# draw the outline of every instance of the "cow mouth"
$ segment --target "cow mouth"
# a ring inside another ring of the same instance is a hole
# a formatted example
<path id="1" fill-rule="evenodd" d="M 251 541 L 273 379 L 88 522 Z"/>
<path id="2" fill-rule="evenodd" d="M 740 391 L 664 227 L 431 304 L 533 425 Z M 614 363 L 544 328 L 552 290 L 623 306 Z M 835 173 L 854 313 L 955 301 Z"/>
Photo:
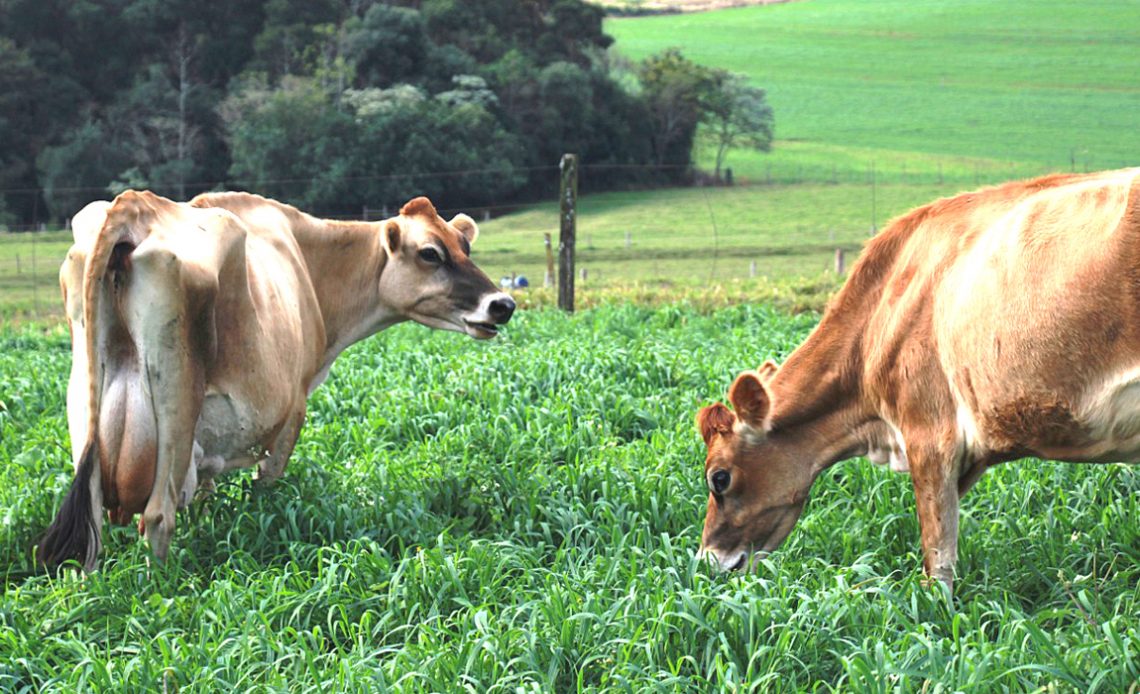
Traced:
<path id="1" fill-rule="evenodd" d="M 465 320 L 466 329 L 470 336 L 477 339 L 488 339 L 496 336 L 499 333 L 498 326 L 493 323 L 487 322 L 480 322 Z"/>

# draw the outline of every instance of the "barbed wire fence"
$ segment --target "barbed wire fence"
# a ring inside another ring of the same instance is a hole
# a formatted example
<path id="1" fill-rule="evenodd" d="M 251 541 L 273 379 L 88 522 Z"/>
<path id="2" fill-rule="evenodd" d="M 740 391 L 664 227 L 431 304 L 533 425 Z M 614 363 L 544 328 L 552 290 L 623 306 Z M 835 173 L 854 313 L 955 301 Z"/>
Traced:
<path id="1" fill-rule="evenodd" d="M 741 177 L 728 168 L 721 182 L 697 171 L 690 171 L 691 186 L 675 188 L 625 185 L 624 191 L 657 190 L 652 209 L 637 205 L 637 195 L 595 194 L 590 181 L 618 169 L 661 171 L 659 166 L 579 163 L 580 186 L 586 193 L 577 211 L 576 281 L 582 290 L 630 281 L 663 282 L 678 280 L 710 282 L 767 276 L 810 275 L 830 271 L 842 274 L 861 247 L 889 218 L 924 200 L 918 199 L 898 210 L 897 195 L 883 195 L 903 187 L 945 188 L 945 194 L 989 184 L 1053 172 L 1127 167 L 1130 162 L 1096 162 L 1073 155 L 1068 161 L 1046 164 L 980 162 L 966 159 L 923 160 L 918 166 L 904 162 L 771 161 Z M 536 201 L 488 201 L 484 204 L 448 207 L 446 200 L 436 200 L 445 219 L 463 211 L 487 226 L 476 248 L 475 261 L 493 277 L 502 277 L 505 284 L 523 277 L 540 286 L 548 271 L 547 233 L 557 241 L 559 229 L 559 164 L 513 170 L 549 178 L 549 194 Z M 66 220 L 40 219 L 28 224 L 0 226 L 0 323 L 10 319 L 48 320 L 62 315 L 63 309 L 58 284 L 58 269 L 72 241 Z M 806 206 L 827 198 L 828 186 L 855 188 L 855 193 L 835 198 L 835 210 L 812 210 L 803 223 L 758 219 L 748 211 L 764 207 L 765 198 L 802 195 Z M 388 179 L 433 180 L 502 175 L 500 169 L 470 169 L 346 178 L 356 181 Z M 403 201 L 377 201 L 356 211 L 345 210 L 328 218 L 376 221 L 396 214 Z M 256 189 L 259 185 L 311 185 L 316 178 L 226 182 L 231 189 Z M 90 200 L 111 198 L 105 187 L 75 187 L 66 192 L 90 195 Z M 44 195 L 41 189 L 0 190 L 4 194 Z M 199 183 L 199 189 L 216 187 Z"/>

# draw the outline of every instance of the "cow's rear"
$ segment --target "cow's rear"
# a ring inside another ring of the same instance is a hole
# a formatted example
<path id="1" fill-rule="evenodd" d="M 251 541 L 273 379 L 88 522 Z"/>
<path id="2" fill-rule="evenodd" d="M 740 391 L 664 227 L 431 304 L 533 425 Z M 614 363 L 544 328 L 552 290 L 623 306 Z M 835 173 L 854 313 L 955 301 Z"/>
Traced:
<path id="1" fill-rule="evenodd" d="M 51 566 L 73 558 L 92 568 L 99 551 L 103 505 L 111 509 L 114 518 L 122 497 L 131 505 L 133 493 L 120 494 L 117 465 L 121 452 L 127 460 L 138 460 L 152 483 L 154 459 L 153 413 L 144 404 L 142 412 L 137 411 L 138 399 L 129 395 L 141 391 L 138 375 L 137 353 L 122 319 L 122 291 L 130 258 L 139 238 L 114 221 L 121 220 L 122 210 L 100 200 L 87 206 L 72 219 L 74 243 L 61 267 L 60 282 L 72 344 L 72 367 L 68 389 L 69 423 L 76 477 L 58 514 L 40 542 L 39 559 Z M 126 435 L 128 421 L 134 424 L 131 435 Z"/>
<path id="2" fill-rule="evenodd" d="M 114 521 L 125 523 L 146 509 L 154 496 L 156 475 L 160 468 L 159 429 L 171 427 L 169 407 L 155 407 L 155 396 L 178 387 L 180 399 L 194 401 L 195 375 L 202 370 L 193 366 L 194 337 L 189 329 L 205 306 L 183 277 L 178 261 L 151 233 L 161 217 L 179 212 L 173 203 L 148 193 L 127 192 L 110 204 L 94 203 L 78 215 L 73 223 L 75 242 L 61 268 L 61 283 L 73 345 L 73 364 L 68 390 L 69 422 L 76 478 L 57 516 L 40 543 L 39 559 L 50 566 L 72 559 L 82 561 L 89 570 L 95 565 L 100 547 L 102 508 L 106 508 Z M 152 523 L 162 524 L 161 514 L 150 513 Z"/>

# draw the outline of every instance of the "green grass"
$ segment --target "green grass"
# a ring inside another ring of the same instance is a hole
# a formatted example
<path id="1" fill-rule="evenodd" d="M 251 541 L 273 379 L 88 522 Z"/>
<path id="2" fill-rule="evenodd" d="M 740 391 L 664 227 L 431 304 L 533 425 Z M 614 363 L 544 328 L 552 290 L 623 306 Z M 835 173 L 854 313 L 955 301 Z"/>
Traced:
<path id="1" fill-rule="evenodd" d="M 719 282 L 749 278 L 751 262 L 756 261 L 758 274 L 775 279 L 816 276 L 833 266 L 835 248 L 845 249 L 851 262 L 871 235 L 872 219 L 879 229 L 891 217 L 933 199 L 958 192 L 961 187 L 950 183 L 876 185 L 856 184 L 803 183 L 605 193 L 581 198 L 577 228 L 577 267 L 587 269 L 587 282 L 578 284 L 583 290 L 634 281 Z M 541 283 L 545 269 L 544 232 L 551 233 L 556 255 L 558 240 L 558 205 L 550 202 L 483 223 L 472 257 L 494 278 L 514 271 L 527 275 L 531 281 Z M 626 248 L 626 233 L 630 233 L 630 246 Z"/>
<path id="2" fill-rule="evenodd" d="M 59 288 L 59 268 L 71 243 L 71 234 L 67 232 L 0 233 L 0 323 L 5 319 L 40 318 L 63 316 L 62 301 Z"/>
<path id="3" fill-rule="evenodd" d="M 244 472 L 224 477 L 215 496 L 180 514 L 169 563 L 151 566 L 133 527 L 110 530 L 104 568 L 85 579 L 32 577 L 29 547 L 49 521 L 70 480 L 64 409 L 68 346 L 65 334 L 5 331 L 0 338 L 0 554 L 6 584 L 0 603 L 0 691 L 379 691 L 773 690 L 912 691 L 1128 691 L 1140 678 L 1140 468 L 1027 463 L 999 466 L 964 501 L 958 594 L 952 601 L 920 584 L 918 528 L 908 479 L 862 461 L 842 463 L 820 477 L 800 525 L 756 575 L 723 577 L 694 562 L 704 507 L 703 446 L 691 424 L 696 407 L 720 396 L 737 370 L 786 355 L 815 324 L 812 314 L 791 317 L 748 304 L 709 312 L 682 304 L 653 309 L 613 304 L 568 316 L 549 310 L 522 312 L 498 341 L 487 344 L 404 324 L 347 351 L 312 398 L 309 421 L 284 479 L 270 490 L 254 487 Z"/>
<path id="4" fill-rule="evenodd" d="M 1133 2 L 1026 2 L 982 0 L 915 2 L 904 0 L 812 0 L 695 14 L 607 20 L 606 31 L 615 37 L 618 51 L 637 59 L 676 46 L 695 62 L 743 73 L 767 91 L 776 116 L 778 142 L 772 157 L 731 155 L 729 164 L 747 176 L 762 176 L 769 165 L 782 177 L 798 171 L 819 181 L 837 172 L 840 178 L 863 174 L 874 160 L 881 170 L 936 176 L 941 164 L 943 176 L 967 183 L 997 175 L 1015 177 L 1050 169 L 1107 169 L 1140 163 L 1140 131 L 1133 125 L 1140 89 L 1140 16 Z"/>
<path id="5" fill-rule="evenodd" d="M 958 189 L 954 184 L 877 184 L 872 205 L 871 185 L 808 183 L 607 193 L 582 197 L 579 210 L 577 268 L 587 270 L 587 280 L 577 280 L 579 299 L 585 306 L 612 296 L 650 300 L 652 304 L 726 286 L 731 296 L 752 301 L 777 300 L 785 308 L 822 308 L 826 293 L 813 289 L 822 283 L 833 290 L 838 279 L 833 275 L 835 248 L 845 249 L 849 268 L 872 230 L 872 218 L 880 227 L 891 216 Z M 67 232 L 0 235 L 0 319 L 57 318 L 63 315 L 57 272 L 71 240 Z M 472 257 L 494 280 L 513 272 L 526 275 L 535 287 L 542 285 L 545 269 L 544 231 L 552 234 L 556 254 L 558 239 L 558 207 L 549 202 L 483 223 Z M 36 285 L 29 269 L 33 243 L 36 251 Z M 652 298 L 637 289 L 638 285 L 654 288 Z M 751 281 L 751 263 L 755 262 L 758 278 Z M 542 296 L 525 297 L 532 303 L 544 303 Z M 790 303 L 780 297 L 792 294 Z"/>

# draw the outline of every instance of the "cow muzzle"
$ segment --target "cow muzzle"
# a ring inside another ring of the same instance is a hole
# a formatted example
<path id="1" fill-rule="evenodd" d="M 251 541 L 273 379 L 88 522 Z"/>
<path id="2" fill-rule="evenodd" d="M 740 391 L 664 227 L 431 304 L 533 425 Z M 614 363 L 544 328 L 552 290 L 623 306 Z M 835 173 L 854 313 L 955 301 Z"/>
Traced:
<path id="1" fill-rule="evenodd" d="M 754 560 L 768 553 L 766 552 L 753 553 L 745 550 L 723 551 L 702 547 L 697 554 L 697 560 L 702 561 L 708 561 L 714 563 L 719 571 L 730 572 L 742 570 L 749 571 L 753 568 L 756 562 Z"/>
<path id="2" fill-rule="evenodd" d="M 497 335 L 499 327 L 509 322 L 516 308 L 516 303 L 508 294 L 501 292 L 496 292 L 483 298 L 478 308 L 462 318 L 467 334 L 476 339 L 488 339 Z"/>

